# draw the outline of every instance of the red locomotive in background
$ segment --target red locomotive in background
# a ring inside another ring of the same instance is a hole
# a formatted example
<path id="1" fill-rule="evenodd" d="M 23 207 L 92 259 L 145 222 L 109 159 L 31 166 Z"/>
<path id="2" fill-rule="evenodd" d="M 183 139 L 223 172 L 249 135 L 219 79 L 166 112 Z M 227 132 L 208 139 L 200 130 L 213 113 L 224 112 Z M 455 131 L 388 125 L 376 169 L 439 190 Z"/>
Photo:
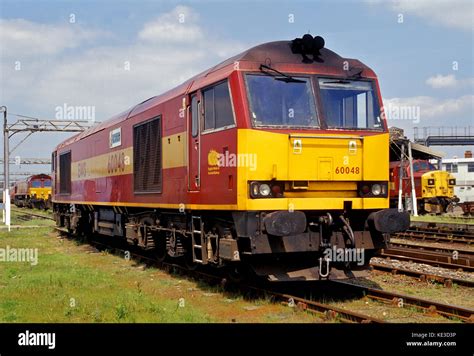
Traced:
<path id="1" fill-rule="evenodd" d="M 367 266 L 370 256 L 385 245 L 384 233 L 407 229 L 409 221 L 408 215 L 389 208 L 388 190 L 389 150 L 387 125 L 381 113 L 381 97 L 375 72 L 357 60 L 344 58 L 325 48 L 323 38 L 306 35 L 295 40 L 266 43 L 250 49 L 211 68 L 166 93 L 149 99 L 83 133 L 77 135 L 60 144 L 53 153 L 53 192 L 54 214 L 58 225 L 77 233 L 95 233 L 123 239 L 132 244 L 154 252 L 157 257 L 184 260 L 189 266 L 198 264 L 224 268 L 237 273 L 249 267 L 257 274 L 272 280 L 310 280 L 330 278 L 346 278 L 356 275 Z M 362 259 L 349 259 L 357 252 L 362 252 Z M 337 258 L 333 251 L 341 252 L 344 258 Z"/>

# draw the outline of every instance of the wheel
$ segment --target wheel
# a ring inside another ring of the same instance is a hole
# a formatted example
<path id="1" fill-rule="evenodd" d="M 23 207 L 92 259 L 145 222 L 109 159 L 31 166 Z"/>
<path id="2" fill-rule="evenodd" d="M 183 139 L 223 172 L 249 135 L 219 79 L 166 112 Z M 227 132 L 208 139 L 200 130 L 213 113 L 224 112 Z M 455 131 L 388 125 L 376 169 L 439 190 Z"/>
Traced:
<path id="1" fill-rule="evenodd" d="M 191 249 L 191 243 L 187 243 L 186 246 L 187 247 L 184 257 L 183 255 L 184 263 L 184 264 L 187 269 L 192 271 L 197 269 L 198 265 L 199 264 L 193 261 L 193 257 Z"/>
<path id="2" fill-rule="evenodd" d="M 166 258 L 167 257 L 166 242 L 166 236 L 163 232 L 159 232 L 161 233 L 154 234 L 153 238 L 155 243 L 155 247 L 152 253 L 154 258 L 159 262 L 163 262 Z"/>

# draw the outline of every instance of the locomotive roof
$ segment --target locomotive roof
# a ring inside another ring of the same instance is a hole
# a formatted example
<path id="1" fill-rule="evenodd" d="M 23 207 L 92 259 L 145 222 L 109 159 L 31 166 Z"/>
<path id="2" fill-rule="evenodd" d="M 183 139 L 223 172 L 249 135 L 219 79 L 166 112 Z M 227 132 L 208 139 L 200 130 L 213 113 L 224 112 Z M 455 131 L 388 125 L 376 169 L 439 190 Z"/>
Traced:
<path id="1" fill-rule="evenodd" d="M 392 161 L 389 164 L 391 169 L 392 168 L 396 168 L 400 167 L 400 165 L 401 161 Z M 429 160 L 427 159 L 413 159 L 413 163 L 422 162 L 428 162 L 429 164 Z M 405 167 L 409 166 L 409 162 L 408 159 L 405 159 L 403 162 L 403 166 Z"/>
<path id="2" fill-rule="evenodd" d="M 284 71 L 279 65 L 286 65 L 296 72 L 319 72 L 329 74 L 345 76 L 364 73 L 364 77 L 375 78 L 375 73 L 367 66 L 355 59 L 345 58 L 326 48 L 320 49 L 320 61 L 309 64 L 302 62 L 302 55 L 291 51 L 291 41 L 275 41 L 257 45 L 202 72 L 176 87 L 160 95 L 154 96 L 103 122 L 62 142 L 57 148 L 61 148 L 92 134 L 98 132 L 145 111 L 161 103 L 194 90 L 213 83 L 226 77 L 235 70 L 234 65 L 238 61 L 240 70 L 258 71 L 261 64 L 271 65 Z M 343 69 L 348 65 L 351 69 L 347 72 Z"/>
<path id="3" fill-rule="evenodd" d="M 29 176 L 26 180 L 28 181 L 36 179 L 51 179 L 51 176 L 47 174 L 39 173 L 41 174 L 37 174 Z"/>
<path id="4" fill-rule="evenodd" d="M 21 180 L 15 182 L 15 185 L 19 183 L 28 183 L 35 179 L 51 179 L 51 176 L 47 174 L 39 173 L 41 174 L 36 174 L 29 176 L 28 177 Z"/>

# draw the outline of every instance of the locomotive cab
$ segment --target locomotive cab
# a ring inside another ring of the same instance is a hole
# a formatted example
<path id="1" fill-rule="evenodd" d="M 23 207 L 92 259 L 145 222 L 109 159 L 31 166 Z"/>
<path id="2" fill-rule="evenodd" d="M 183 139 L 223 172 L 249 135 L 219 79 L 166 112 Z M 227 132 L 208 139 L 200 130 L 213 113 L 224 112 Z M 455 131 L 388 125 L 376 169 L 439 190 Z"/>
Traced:
<path id="1" fill-rule="evenodd" d="M 265 263 L 256 258 L 247 259 L 256 272 L 273 280 L 337 278 L 345 278 L 366 267 L 372 255 L 386 244 L 386 233 L 403 230 L 409 226 L 408 214 L 389 209 L 389 155 L 388 132 L 381 108 L 380 96 L 376 75 L 359 61 L 345 59 L 321 47 L 314 62 L 291 50 L 294 42 L 270 42 L 250 50 L 251 60 L 244 56 L 233 60 L 239 71 L 229 76 L 237 86 L 231 88 L 233 104 L 221 105 L 230 109 L 237 106 L 237 130 L 223 128 L 220 138 L 208 145 L 204 136 L 199 139 L 199 118 L 193 118 L 190 123 L 193 133 L 191 150 L 201 141 L 203 170 L 196 173 L 192 182 L 197 190 L 224 183 L 221 178 L 229 177 L 229 184 L 237 175 L 237 209 L 232 214 L 238 245 L 233 246 L 244 258 L 259 256 Z M 208 115 L 216 115 L 217 111 L 209 113 L 206 107 L 199 109 L 197 105 L 191 111 L 199 110 L 205 128 Z M 234 148 L 224 136 L 235 132 L 238 138 Z M 235 162 L 231 165 L 226 159 L 230 156 L 235 156 Z M 236 173 L 229 168 L 236 165 Z"/>

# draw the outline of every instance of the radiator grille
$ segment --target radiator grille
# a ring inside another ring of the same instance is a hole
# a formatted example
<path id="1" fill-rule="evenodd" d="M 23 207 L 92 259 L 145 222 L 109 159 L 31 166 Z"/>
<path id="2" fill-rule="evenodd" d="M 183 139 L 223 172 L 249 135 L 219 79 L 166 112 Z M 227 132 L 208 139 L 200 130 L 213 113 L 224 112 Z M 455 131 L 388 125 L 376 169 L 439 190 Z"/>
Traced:
<path id="1" fill-rule="evenodd" d="M 162 175 L 161 128 L 161 115 L 147 122 L 134 127 L 134 191 L 138 193 L 143 192 L 161 192 L 162 184 Z"/>

